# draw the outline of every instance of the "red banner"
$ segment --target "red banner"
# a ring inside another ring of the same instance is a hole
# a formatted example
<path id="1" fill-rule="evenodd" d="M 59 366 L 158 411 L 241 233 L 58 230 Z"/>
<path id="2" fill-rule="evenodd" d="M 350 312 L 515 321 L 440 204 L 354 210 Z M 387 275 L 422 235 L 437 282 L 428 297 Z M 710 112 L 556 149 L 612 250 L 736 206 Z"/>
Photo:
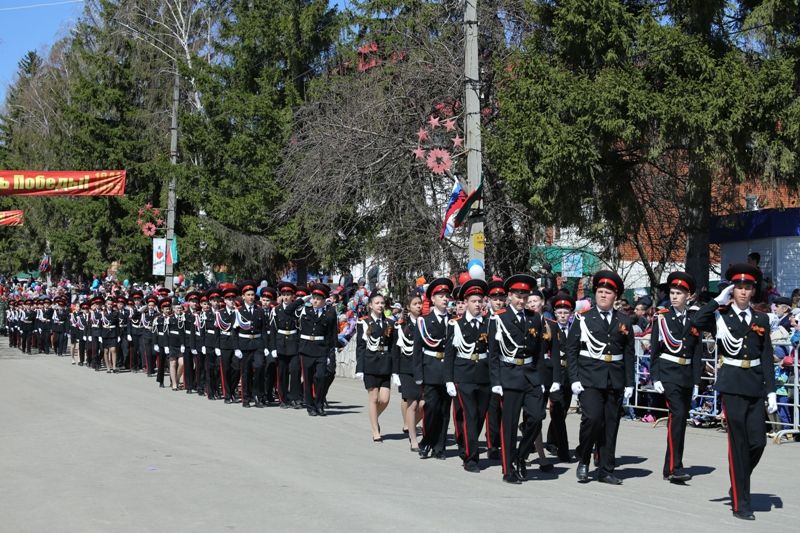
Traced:
<path id="1" fill-rule="evenodd" d="M 0 226 L 23 226 L 23 210 L 12 210 L 10 211 L 0 211 Z"/>
<path id="2" fill-rule="evenodd" d="M 124 194 L 125 188 L 126 171 L 122 170 L 84 171 L 34 171 L 0 170 L 0 195 L 55 196 L 119 196 Z"/>

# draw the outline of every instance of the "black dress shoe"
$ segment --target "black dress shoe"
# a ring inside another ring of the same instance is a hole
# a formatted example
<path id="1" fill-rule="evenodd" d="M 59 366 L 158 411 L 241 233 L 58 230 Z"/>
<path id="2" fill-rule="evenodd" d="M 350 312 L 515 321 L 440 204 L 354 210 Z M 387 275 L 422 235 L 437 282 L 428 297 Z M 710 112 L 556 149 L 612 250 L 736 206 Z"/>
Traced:
<path id="1" fill-rule="evenodd" d="M 446 460 L 447 457 L 445 452 L 443 451 L 439 452 L 434 454 L 434 458 L 440 460 Z"/>
<path id="2" fill-rule="evenodd" d="M 264 408 L 265 406 L 264 402 L 259 398 L 256 398 L 255 403 L 255 407 L 258 408 Z"/>
<path id="3" fill-rule="evenodd" d="M 225 398 L 224 401 L 225 404 L 229 404 L 233 403 L 232 399 L 230 398 Z"/>
<path id="4" fill-rule="evenodd" d="M 298 410 L 303 408 L 303 406 L 300 402 L 296 401 L 293 404 L 293 408 Z"/>
<path id="5" fill-rule="evenodd" d="M 282 409 L 288 409 L 289 407 L 289 405 L 283 402 L 281 402 L 279 406 Z"/>
<path id="6" fill-rule="evenodd" d="M 739 519 L 751 521 L 756 519 L 755 518 L 754 514 L 750 511 L 733 511 L 732 513 L 734 517 Z"/>
<path id="7" fill-rule="evenodd" d="M 612 474 L 607 474 L 598 478 L 600 482 L 613 485 L 622 485 L 622 480 L 618 478 Z"/>
<path id="8" fill-rule="evenodd" d="M 324 409 L 325 408 L 321 407 L 317 409 L 317 412 L 319 416 L 327 416 L 327 414 Z"/>
<path id="9" fill-rule="evenodd" d="M 578 482 L 585 483 L 589 481 L 588 468 L 588 464 L 579 463 L 577 468 L 576 475 Z"/>
<path id="10" fill-rule="evenodd" d="M 159 388 L 165 388 L 165 387 L 164 383 L 159 383 Z"/>
<path id="11" fill-rule="evenodd" d="M 693 476 L 683 471 L 676 471 L 669 475 L 668 478 L 670 482 L 676 484 L 682 484 L 691 480 Z"/>
<path id="12" fill-rule="evenodd" d="M 419 448 L 419 452 L 418 452 L 421 459 L 426 459 L 430 456 L 431 450 L 432 449 L 428 446 L 420 446 Z"/>
<path id="13" fill-rule="evenodd" d="M 553 444 L 546 444 L 545 446 L 545 450 L 552 455 L 558 455 L 558 448 Z"/>
<path id="14" fill-rule="evenodd" d="M 522 482 L 519 478 L 515 472 L 514 473 L 510 473 L 503 475 L 503 481 L 506 483 L 519 485 L 523 483 Z"/>
<path id="15" fill-rule="evenodd" d="M 242 407 L 245 408 L 250 408 L 251 406 L 250 402 L 246 400 L 242 402 Z"/>
<path id="16" fill-rule="evenodd" d="M 188 394 L 192 394 L 193 392 L 194 391 L 190 389 L 186 389 L 185 393 Z"/>
<path id="17" fill-rule="evenodd" d="M 308 411 L 308 415 L 314 417 L 318 416 L 316 410 L 309 409 Z"/>
<path id="18" fill-rule="evenodd" d="M 525 461 L 521 459 L 516 459 L 518 460 L 511 464 L 515 465 L 515 470 L 517 475 L 521 481 L 526 481 L 528 473 L 527 468 Z"/>
<path id="19" fill-rule="evenodd" d="M 548 472 L 553 471 L 554 467 L 552 463 L 542 463 L 544 464 L 540 464 L 539 468 L 541 472 Z"/>
<path id="20" fill-rule="evenodd" d="M 501 458 L 500 454 L 500 450 L 497 448 L 489 448 L 487 451 L 487 458 L 491 460 L 498 460 Z"/>
<path id="21" fill-rule="evenodd" d="M 480 469 L 478 465 L 474 463 L 465 463 L 463 466 L 464 470 L 471 473 L 480 473 Z"/>

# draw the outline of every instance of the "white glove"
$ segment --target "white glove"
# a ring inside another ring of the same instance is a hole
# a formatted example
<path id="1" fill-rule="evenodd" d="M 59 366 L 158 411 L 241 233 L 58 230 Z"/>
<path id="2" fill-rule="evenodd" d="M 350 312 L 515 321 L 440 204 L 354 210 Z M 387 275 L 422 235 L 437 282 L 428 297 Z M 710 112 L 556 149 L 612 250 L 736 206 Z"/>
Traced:
<path id="1" fill-rule="evenodd" d="M 191 353 L 195 355 L 198 353 L 196 349 L 191 349 Z"/>
<path id="2" fill-rule="evenodd" d="M 776 393 L 772 392 L 767 394 L 767 404 L 768 402 L 767 411 L 770 415 L 777 411 L 777 402 Z"/>
<path id="3" fill-rule="evenodd" d="M 663 394 L 665 390 L 661 381 L 658 381 L 654 382 L 653 387 L 654 391 L 660 394 Z"/>
<path id="4" fill-rule="evenodd" d="M 362 372 L 358 372 L 355 374 L 355 378 L 358 379 L 363 380 L 364 376 L 364 373 Z"/>
<path id="5" fill-rule="evenodd" d="M 400 379 L 398 374 L 392 374 L 391 379 L 392 384 L 396 386 L 400 386 L 401 384 Z"/>
<path id="6" fill-rule="evenodd" d="M 727 305 L 730 301 L 732 292 L 733 292 L 734 286 L 733 284 L 729 284 L 714 300 L 721 306 Z"/>
<path id="7" fill-rule="evenodd" d="M 215 355 L 217 356 L 221 356 L 221 350 L 219 348 L 215 348 L 214 351 Z"/>
<path id="8" fill-rule="evenodd" d="M 81 340 L 83 340 L 85 342 L 87 340 L 86 336 L 82 336 Z"/>
<path id="9" fill-rule="evenodd" d="M 164 353 L 168 355 L 170 352 L 169 347 L 165 347 L 164 349 Z"/>
<path id="10" fill-rule="evenodd" d="M 277 352 L 276 350 L 272 350 L 271 355 L 273 358 L 277 359 Z"/>
<path id="11" fill-rule="evenodd" d="M 127 339 L 128 341 L 132 341 L 132 337 L 131 335 L 127 335 Z"/>
<path id="12" fill-rule="evenodd" d="M 204 355 L 206 355 L 206 347 L 204 346 L 202 347 L 201 348 L 201 353 Z"/>
<path id="13" fill-rule="evenodd" d="M 492 393 L 496 394 L 500 396 L 503 396 L 503 391 L 502 386 L 493 386 L 491 389 Z"/>
<path id="14" fill-rule="evenodd" d="M 160 350 L 159 345 L 154 345 L 154 351 L 158 353 Z"/>
<path id="15" fill-rule="evenodd" d="M 697 398 L 699 395 L 699 387 L 698 385 L 694 385 L 692 391 L 692 398 L 693 400 Z"/>
<path id="16" fill-rule="evenodd" d="M 560 384 L 555 382 L 551 385 L 551 386 L 549 390 L 550 393 L 552 393 L 556 392 L 560 390 Z"/>
<path id="17" fill-rule="evenodd" d="M 239 358 L 240 360 L 243 356 L 243 354 L 241 350 L 237 349 L 234 352 L 235 357 Z"/>
<path id="18" fill-rule="evenodd" d="M 454 397 L 456 397 L 457 393 L 456 388 L 453 382 L 447 382 L 446 385 L 446 390 L 449 396 Z"/>
<path id="19" fill-rule="evenodd" d="M 268 348 L 266 348 L 265 347 L 264 352 L 265 357 L 269 357 L 270 353 Z"/>
<path id="20" fill-rule="evenodd" d="M 418 385 L 422 385 L 423 383 L 423 381 L 421 380 L 415 380 L 415 384 Z"/>
<path id="21" fill-rule="evenodd" d="M 180 349 L 180 353 L 185 353 L 185 346 L 181 346 Z"/>
<path id="22" fill-rule="evenodd" d="M 633 393 L 633 387 L 625 387 L 623 396 L 625 400 L 629 400 L 632 397 Z"/>
<path id="23" fill-rule="evenodd" d="M 573 394 L 577 396 L 578 395 L 582 392 L 584 391 L 584 389 L 582 385 L 579 381 L 571 383 L 571 387 Z"/>

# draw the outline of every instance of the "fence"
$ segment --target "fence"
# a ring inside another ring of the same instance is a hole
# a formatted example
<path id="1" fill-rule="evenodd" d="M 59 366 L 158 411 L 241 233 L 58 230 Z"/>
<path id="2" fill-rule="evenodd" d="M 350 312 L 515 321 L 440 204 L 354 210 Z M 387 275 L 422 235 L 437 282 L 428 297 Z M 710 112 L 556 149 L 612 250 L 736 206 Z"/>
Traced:
<path id="1" fill-rule="evenodd" d="M 774 441 L 779 444 L 783 441 L 783 437 L 800 433 L 800 416 L 798 362 L 797 355 L 788 342 L 773 343 L 776 352 L 792 353 L 793 357 L 792 371 L 786 384 L 787 396 L 778 396 L 779 408 L 780 412 L 770 416 L 767 423 L 771 425 Z M 713 388 L 717 375 L 717 348 L 715 340 L 708 338 L 703 341 L 705 347 L 703 360 L 705 364 L 699 395 L 693 400 L 690 416 L 695 423 L 721 422 L 721 415 L 719 407 L 719 395 Z M 669 410 L 663 405 L 661 396 L 654 391 L 649 371 L 650 367 L 649 337 L 636 337 L 636 385 L 633 396 L 625 407 L 650 413 L 665 413 Z M 662 417 L 654 421 L 656 425 L 666 418 Z"/>

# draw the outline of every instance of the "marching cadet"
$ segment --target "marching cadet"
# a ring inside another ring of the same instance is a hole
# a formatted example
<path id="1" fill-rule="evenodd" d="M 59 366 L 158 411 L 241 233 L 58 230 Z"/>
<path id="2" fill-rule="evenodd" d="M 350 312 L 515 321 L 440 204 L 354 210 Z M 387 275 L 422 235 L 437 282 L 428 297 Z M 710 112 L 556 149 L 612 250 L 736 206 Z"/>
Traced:
<path id="1" fill-rule="evenodd" d="M 101 312 L 102 338 L 102 346 L 103 358 L 106 368 L 106 373 L 117 373 L 117 364 L 118 328 L 118 314 L 115 305 L 115 298 L 109 295 Z"/>
<path id="2" fill-rule="evenodd" d="M 747 264 L 733 264 L 724 275 L 731 283 L 721 294 L 697 311 L 692 322 L 696 329 L 715 333 L 719 357 L 717 378 L 714 387 L 721 395 L 723 414 L 727 422 L 729 469 L 733 517 L 745 520 L 755 520 L 751 505 L 750 478 L 762 455 L 766 444 L 766 419 L 763 401 L 766 396 L 769 414 L 776 412 L 777 406 L 773 368 L 773 349 L 770 337 L 770 321 L 767 315 L 752 308 L 751 301 L 755 298 L 763 277 L 759 269 Z M 727 309 L 721 308 L 730 303 Z"/>
<path id="3" fill-rule="evenodd" d="M 695 290 L 695 282 L 692 276 L 683 272 L 673 272 L 668 277 L 667 282 L 671 306 L 656 315 L 651 334 L 651 377 L 655 392 L 664 395 L 668 411 L 667 446 L 663 471 L 663 478 L 673 483 L 682 484 L 692 478 L 685 470 L 682 463 L 686 426 L 692 398 L 697 396 L 704 364 L 702 360 L 703 348 L 698 330 L 692 326 L 686 303 Z"/>
<path id="4" fill-rule="evenodd" d="M 414 380 L 417 385 L 423 385 L 423 394 L 425 405 L 423 412 L 423 436 L 419 448 L 419 457 L 426 460 L 430 455 L 441 460 L 446 459 L 445 450 L 451 399 L 446 390 L 444 375 L 444 352 L 448 334 L 449 317 L 447 313 L 447 307 L 449 296 L 453 289 L 452 280 L 445 278 L 436 278 L 426 288 L 426 297 L 431 303 L 433 307 L 427 315 L 417 320 L 414 343 Z"/>
<path id="5" fill-rule="evenodd" d="M 478 439 L 484 424 L 491 394 L 491 389 L 488 356 L 488 320 L 483 311 L 483 301 L 488 291 L 487 283 L 479 279 L 471 279 L 461 286 L 457 299 L 464 302 L 464 315 L 450 319 L 444 361 L 444 376 L 447 393 L 460 407 L 461 424 L 459 450 L 465 472 L 480 473 Z"/>
<path id="6" fill-rule="evenodd" d="M 22 336 L 23 340 L 22 347 L 22 351 L 30 355 L 32 348 L 32 344 L 34 339 L 35 325 L 37 314 L 35 309 L 33 300 L 26 300 L 25 304 L 24 313 L 22 320 Z"/>
<path id="7" fill-rule="evenodd" d="M 299 357 L 299 336 L 297 328 L 297 320 L 305 304 L 304 300 L 296 297 L 297 287 L 289 282 L 282 282 L 278 284 L 279 299 L 278 304 L 273 310 L 270 323 L 271 334 L 269 338 L 271 343 L 271 353 L 275 354 L 278 367 L 278 392 L 281 408 L 288 408 L 301 409 L 301 367 Z"/>
<path id="8" fill-rule="evenodd" d="M 376 291 L 369 295 L 368 304 L 369 314 L 359 319 L 357 324 L 356 345 L 356 378 L 362 379 L 368 394 L 368 413 L 372 432 L 373 442 L 383 442 L 380 429 L 379 418 L 389 403 L 391 387 L 392 361 L 390 350 L 394 333 L 394 328 L 384 315 L 385 300 L 382 294 Z"/>
<path id="9" fill-rule="evenodd" d="M 199 318 L 196 313 L 200 295 L 197 291 L 190 291 L 185 298 L 188 308 L 184 315 L 184 338 L 185 348 L 182 357 L 181 373 L 186 394 L 191 394 L 195 391 L 196 385 L 196 376 L 195 365 L 198 352 L 197 348 L 202 340 L 197 338 L 202 335 L 198 322 Z"/>
<path id="10" fill-rule="evenodd" d="M 559 460 L 563 462 L 571 462 L 572 458 L 569 448 L 568 437 L 565 420 L 572 400 L 572 392 L 567 369 L 567 360 L 564 352 L 569 332 L 574 322 L 572 315 L 575 308 L 574 300 L 569 294 L 559 293 L 552 300 L 552 305 L 556 319 L 551 328 L 554 332 L 552 336 L 551 357 L 554 370 L 554 383 L 558 383 L 558 389 L 551 392 L 550 422 L 547 433 L 547 441 L 553 448 Z"/>
<path id="11" fill-rule="evenodd" d="M 184 375 L 184 357 L 187 352 L 187 333 L 186 335 L 187 323 L 184 308 L 178 298 L 173 298 L 172 302 L 173 308 L 173 313 L 170 319 L 169 338 L 169 352 L 170 374 L 171 383 L 173 391 L 179 391 Z"/>
<path id="12" fill-rule="evenodd" d="M 130 292 L 131 301 L 129 305 L 130 336 L 131 370 L 135 374 L 147 367 L 146 359 L 145 355 L 142 351 L 142 336 L 144 332 L 144 327 L 142 323 L 143 308 L 142 303 L 143 294 L 141 290 L 136 289 Z"/>
<path id="13" fill-rule="evenodd" d="M 206 398 L 212 401 L 219 399 L 220 377 L 220 366 L 218 354 L 218 335 L 215 323 L 222 296 L 218 288 L 210 288 L 201 299 L 200 327 L 203 331 L 203 345 L 201 349 L 204 359 L 204 371 L 205 377 L 204 381 Z"/>
<path id="14" fill-rule="evenodd" d="M 502 415 L 501 406 L 501 397 L 493 392 L 490 397 L 486 420 L 487 458 L 493 460 L 500 460 L 500 446 L 501 442 L 500 429 Z M 496 279 L 488 282 L 489 300 L 489 305 L 487 311 L 489 319 L 498 311 L 505 309 L 507 298 L 507 294 L 502 281 Z"/>
<path id="15" fill-rule="evenodd" d="M 7 314 L 6 325 L 9 338 L 9 347 L 17 347 L 17 316 L 18 310 L 17 303 L 14 299 L 9 301 L 9 306 L 6 312 Z"/>
<path id="16" fill-rule="evenodd" d="M 52 301 L 49 297 L 45 297 L 41 302 L 42 306 L 39 317 L 39 325 L 38 329 L 39 333 L 38 342 L 37 346 L 39 353 L 50 354 L 51 341 L 52 325 L 53 310 L 51 307 Z"/>
<path id="17" fill-rule="evenodd" d="M 394 325 L 396 331 L 394 337 L 395 341 L 392 350 L 392 381 L 397 386 L 404 402 L 403 419 L 405 428 L 404 432 L 408 435 L 411 452 L 419 452 L 419 446 L 416 428 L 422 415 L 422 389 L 415 383 L 413 373 L 413 357 L 415 332 L 422 308 L 422 299 L 418 296 L 413 294 L 406 299 L 403 313 Z"/>
<path id="18" fill-rule="evenodd" d="M 325 304 L 331 289 L 326 285 L 317 283 L 311 285 L 310 307 L 303 307 L 298 319 L 298 328 L 300 336 L 299 351 L 303 372 L 305 405 L 309 416 L 327 416 L 324 407 L 326 388 L 326 377 L 329 360 L 333 357 L 337 339 L 337 320 L 332 311 L 326 308 Z"/>
<path id="19" fill-rule="evenodd" d="M 572 392 L 580 399 L 582 411 L 578 446 L 575 453 L 578 459 L 577 480 L 582 483 L 589 482 L 588 464 L 595 445 L 599 448 L 598 477 L 600 482 L 616 485 L 623 484 L 614 474 L 616 439 L 620 418 L 620 410 L 623 398 L 628 399 L 633 395 L 635 364 L 634 357 L 634 335 L 629 317 L 612 309 L 615 301 L 624 291 L 623 281 L 615 272 L 603 270 L 596 273 L 592 279 L 596 306 L 584 313 L 576 316 L 576 323 L 568 333 L 566 352 Z"/>
<path id="20" fill-rule="evenodd" d="M 237 345 L 233 336 L 236 317 L 235 299 L 240 294 L 238 289 L 233 283 L 225 283 L 220 285 L 220 291 L 222 295 L 224 304 L 215 314 L 215 327 L 218 343 L 215 353 L 220 357 L 220 377 L 225 405 L 234 403 L 236 385 L 240 378 L 239 359 L 233 355 Z"/>
<path id="21" fill-rule="evenodd" d="M 165 388 L 164 379 L 165 369 L 169 364 L 169 359 L 171 350 L 170 333 L 170 327 L 174 325 L 170 323 L 172 319 L 172 304 L 169 298 L 164 298 L 157 304 L 162 313 L 153 321 L 153 329 L 154 339 L 153 350 L 158 358 L 158 370 L 156 378 L 159 388 Z M 180 334 L 177 330 L 173 330 L 176 334 Z M 173 390 L 176 390 L 173 385 Z"/>
<path id="22" fill-rule="evenodd" d="M 209 309 L 208 296 L 204 293 L 198 293 L 198 297 L 194 302 L 194 308 L 192 311 L 194 317 L 193 324 L 193 355 L 195 367 L 194 378 L 194 384 L 196 392 L 199 396 L 205 396 L 207 388 L 206 384 L 207 378 L 206 368 L 207 350 L 205 342 L 205 337 L 208 327 L 207 318 L 206 314 Z"/>
<path id="23" fill-rule="evenodd" d="M 501 449 L 504 482 L 518 484 L 527 479 L 527 469 L 523 458 L 533 449 L 535 437 L 540 433 L 544 415 L 543 388 L 541 376 L 536 367 L 542 350 L 543 322 L 539 315 L 524 308 L 530 292 L 536 287 L 536 279 L 526 274 L 518 274 L 505 279 L 504 286 L 509 296 L 509 305 L 506 309 L 495 312 L 489 330 L 489 360 L 492 391 L 502 397 Z M 526 414 L 522 426 L 522 438 L 517 446 L 517 431 L 521 411 Z"/>
<path id="24" fill-rule="evenodd" d="M 118 334 L 117 338 L 118 346 L 118 368 L 127 368 L 132 371 L 133 369 L 132 353 L 130 349 L 130 342 L 132 339 L 130 324 L 131 310 L 129 306 L 128 299 L 121 295 L 116 297 L 116 303 Z"/>
<path id="25" fill-rule="evenodd" d="M 92 355 L 92 368 L 96 371 L 100 371 L 103 358 L 103 339 L 102 312 L 103 298 L 99 296 L 94 296 L 90 302 L 91 306 L 90 313 L 89 331 L 91 339 L 90 343 Z"/>
<path id="26" fill-rule="evenodd" d="M 234 330 L 235 354 L 240 361 L 242 407 L 251 408 L 250 402 L 254 399 L 256 408 L 264 407 L 264 395 L 265 339 L 263 333 L 266 323 L 264 310 L 255 305 L 256 282 L 252 281 L 243 281 L 240 288 L 243 299 L 243 304 L 236 312 L 236 318 Z"/>
<path id="27" fill-rule="evenodd" d="M 52 319 L 52 328 L 54 347 L 56 355 L 60 357 L 66 355 L 69 318 L 69 311 L 67 308 L 67 300 L 60 296 L 54 299 L 54 305 Z"/>
<path id="28" fill-rule="evenodd" d="M 152 377 L 155 373 L 156 363 L 157 357 L 160 361 L 160 355 L 155 351 L 156 337 L 156 322 L 161 313 L 158 307 L 160 302 L 155 295 L 151 294 L 146 298 L 146 308 L 142 310 L 141 317 L 141 327 L 142 331 L 140 348 L 146 372 L 148 377 Z"/>
<path id="29" fill-rule="evenodd" d="M 69 327 L 70 353 L 73 365 L 77 364 L 83 367 L 85 354 L 85 325 L 83 309 L 88 309 L 88 304 L 83 302 L 79 304 L 73 304 L 72 312 L 70 313 L 68 327 Z"/>
<path id="30" fill-rule="evenodd" d="M 91 347 L 89 338 L 90 332 L 90 310 L 91 306 L 89 300 L 83 300 L 80 304 L 75 321 L 73 332 L 73 346 L 77 339 L 79 350 L 79 366 L 89 366 L 91 362 L 90 355 L 90 349 Z"/>
<path id="31" fill-rule="evenodd" d="M 273 309 L 276 305 L 277 298 L 277 294 L 276 290 L 270 287 L 262 287 L 259 294 L 261 307 L 264 313 L 264 327 L 262 334 L 264 337 L 264 352 L 265 358 L 264 381 L 264 388 L 265 392 L 264 401 L 268 404 L 275 402 L 275 391 L 278 371 L 276 357 L 277 355 L 273 348 L 274 343 L 271 337 L 272 333 L 272 319 Z"/>

